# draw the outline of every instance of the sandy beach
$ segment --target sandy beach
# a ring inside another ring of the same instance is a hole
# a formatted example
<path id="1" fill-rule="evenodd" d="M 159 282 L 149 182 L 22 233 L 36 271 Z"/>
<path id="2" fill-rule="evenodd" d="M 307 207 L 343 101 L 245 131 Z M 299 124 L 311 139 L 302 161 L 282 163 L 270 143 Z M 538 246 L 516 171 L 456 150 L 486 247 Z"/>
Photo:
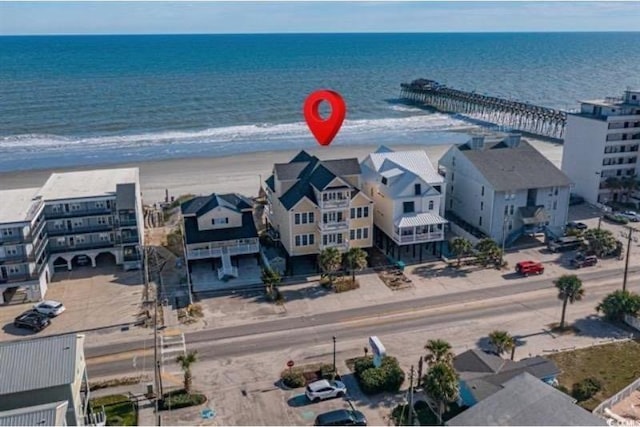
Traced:
<path id="1" fill-rule="evenodd" d="M 82 167 L 70 169 L 47 169 L 27 171 L 9 172 L 0 174 L 0 189 L 35 187 L 41 186 L 52 172 L 59 172 L 100 168 L 139 167 L 144 203 L 149 204 L 164 200 L 166 188 L 170 196 L 176 196 L 187 193 L 202 194 L 236 192 L 249 196 L 256 196 L 259 190 L 260 180 L 266 179 L 271 172 L 274 163 L 287 163 L 298 151 L 279 151 L 237 155 L 226 157 L 204 158 L 185 158 L 97 167 Z M 323 159 L 355 157 L 361 160 L 378 147 L 376 145 L 349 147 L 319 147 L 307 151 Z M 542 141 L 527 139 L 531 143 L 557 166 L 561 167 L 562 145 Z M 394 151 L 423 149 L 437 168 L 437 162 L 450 146 L 450 144 L 429 146 L 393 146 Z"/>

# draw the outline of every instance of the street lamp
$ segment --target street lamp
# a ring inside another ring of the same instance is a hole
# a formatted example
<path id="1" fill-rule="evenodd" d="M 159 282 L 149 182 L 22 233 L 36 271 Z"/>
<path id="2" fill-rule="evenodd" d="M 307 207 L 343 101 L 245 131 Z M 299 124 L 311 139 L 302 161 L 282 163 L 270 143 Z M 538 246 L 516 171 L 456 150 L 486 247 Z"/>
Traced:
<path id="1" fill-rule="evenodd" d="M 332 337 L 333 341 L 333 369 L 334 375 L 336 372 L 336 337 L 335 335 Z"/>

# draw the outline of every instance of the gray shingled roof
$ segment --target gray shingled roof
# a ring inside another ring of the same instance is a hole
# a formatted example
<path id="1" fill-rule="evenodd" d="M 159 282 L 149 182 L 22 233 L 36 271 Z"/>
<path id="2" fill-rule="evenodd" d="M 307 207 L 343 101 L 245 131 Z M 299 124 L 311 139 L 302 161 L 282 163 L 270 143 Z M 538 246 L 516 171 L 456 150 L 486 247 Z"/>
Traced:
<path id="1" fill-rule="evenodd" d="M 191 199 L 182 203 L 181 208 L 182 215 L 193 215 L 200 216 L 209 211 L 219 206 L 223 206 L 238 212 L 252 208 L 251 201 L 236 193 L 220 194 L 215 194 L 215 193 L 208 196 L 202 196 Z"/>
<path id="2" fill-rule="evenodd" d="M 502 384 L 503 388 L 450 420 L 446 424 L 452 426 L 553 426 L 584 426 L 607 425 L 605 421 L 575 404 L 571 397 L 527 373 L 523 373 Z"/>
<path id="3" fill-rule="evenodd" d="M 192 216 L 184 218 L 185 238 L 187 244 L 211 242 L 254 238 L 258 237 L 256 226 L 251 212 L 244 212 L 242 215 L 242 226 L 238 227 L 224 228 L 204 230 L 198 230 L 197 218 Z"/>
<path id="4" fill-rule="evenodd" d="M 0 411 L 0 426 L 60 426 L 66 423 L 66 413 L 68 405 L 68 401 L 60 401 L 39 405 L 26 407 L 4 411 Z M 56 417 L 59 412 L 61 412 L 62 420 Z M 59 406 L 61 411 L 58 411 Z"/>
<path id="5" fill-rule="evenodd" d="M 489 354 L 477 349 L 472 349 L 455 356 L 453 363 L 457 372 L 478 372 L 495 373 L 499 371 L 505 363 L 505 360 L 498 356 Z"/>
<path id="6" fill-rule="evenodd" d="M 76 354 L 79 337 L 74 334 L 18 341 L 0 344 L 0 396 L 14 393 L 57 386 L 72 383 L 75 377 L 76 361 Z"/>
<path id="7" fill-rule="evenodd" d="M 568 186 L 572 183 L 567 176 L 550 161 L 526 141 L 521 140 L 517 147 L 511 148 L 501 141 L 484 142 L 484 149 L 472 149 L 469 143 L 463 144 L 458 147 L 461 153 L 466 156 L 496 191 L 512 191 L 524 189 Z"/>
<path id="8" fill-rule="evenodd" d="M 135 183 L 125 183 L 121 184 L 116 184 L 116 206 L 118 210 L 135 210 L 136 206 L 136 194 Z"/>

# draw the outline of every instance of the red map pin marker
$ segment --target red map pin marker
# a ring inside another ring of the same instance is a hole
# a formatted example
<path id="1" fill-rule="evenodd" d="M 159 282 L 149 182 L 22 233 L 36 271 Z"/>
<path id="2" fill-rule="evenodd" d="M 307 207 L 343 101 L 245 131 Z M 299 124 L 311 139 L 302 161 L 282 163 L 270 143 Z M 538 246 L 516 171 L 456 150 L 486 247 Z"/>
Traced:
<path id="1" fill-rule="evenodd" d="M 346 113 L 346 105 L 341 95 L 335 91 L 329 90 L 319 90 L 310 94 L 305 101 L 303 111 L 308 126 L 314 136 L 320 145 L 328 146 L 337 134 L 344 120 Z M 319 106 L 323 101 L 329 103 L 331 107 L 331 115 L 325 120 L 319 115 Z"/>

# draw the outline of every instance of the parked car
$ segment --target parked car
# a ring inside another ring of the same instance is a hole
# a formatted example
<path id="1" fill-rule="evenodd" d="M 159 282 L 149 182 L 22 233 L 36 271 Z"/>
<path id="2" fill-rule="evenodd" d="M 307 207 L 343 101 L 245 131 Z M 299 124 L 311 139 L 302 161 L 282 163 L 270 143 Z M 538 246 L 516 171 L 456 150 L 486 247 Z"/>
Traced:
<path id="1" fill-rule="evenodd" d="M 571 265 L 576 268 L 579 268 L 596 265 L 598 261 L 597 257 L 594 255 L 589 255 L 579 254 L 570 261 Z"/>
<path id="2" fill-rule="evenodd" d="M 535 261 L 528 260 L 526 261 L 522 261 L 517 263 L 515 269 L 516 272 L 526 277 L 532 274 L 536 274 L 541 275 L 544 271 L 544 267 L 542 263 Z"/>
<path id="3" fill-rule="evenodd" d="M 90 258 L 89 257 L 85 255 L 81 255 L 80 257 L 79 255 L 76 261 L 79 266 L 85 266 L 90 264 L 91 262 Z"/>
<path id="4" fill-rule="evenodd" d="M 578 249 L 584 244 L 584 240 L 580 237 L 576 236 L 566 236 L 548 242 L 548 247 L 551 252 L 561 252 L 573 250 Z"/>
<path id="5" fill-rule="evenodd" d="M 51 317 L 55 317 L 63 313 L 66 309 L 63 304 L 57 301 L 50 300 L 46 300 L 34 305 L 34 310 L 42 314 L 47 315 Z"/>
<path id="6" fill-rule="evenodd" d="M 19 316 L 14 319 L 14 326 L 18 328 L 24 328 L 34 330 L 32 331 L 38 332 L 50 325 L 51 321 L 47 316 L 32 310 L 23 313 Z"/>
<path id="7" fill-rule="evenodd" d="M 309 384 L 306 388 L 305 394 L 310 401 L 316 402 L 330 398 L 341 397 L 345 395 L 347 391 L 345 384 L 339 381 L 320 380 Z"/>
<path id="8" fill-rule="evenodd" d="M 640 215 L 634 211 L 626 211 L 618 213 L 618 215 L 628 219 L 630 221 L 635 222 L 639 222 L 640 220 Z"/>
<path id="9" fill-rule="evenodd" d="M 568 223 L 567 224 L 566 228 L 568 229 L 585 230 L 589 227 L 585 224 L 581 222 L 577 222 L 573 221 Z"/>
<path id="10" fill-rule="evenodd" d="M 570 195 L 569 204 L 571 206 L 581 204 L 585 201 L 583 197 L 573 194 Z"/>
<path id="11" fill-rule="evenodd" d="M 317 426 L 348 426 L 352 425 L 359 426 L 367 426 L 367 420 L 362 412 L 354 410 L 339 409 L 321 414 L 316 417 L 314 425 Z"/>

